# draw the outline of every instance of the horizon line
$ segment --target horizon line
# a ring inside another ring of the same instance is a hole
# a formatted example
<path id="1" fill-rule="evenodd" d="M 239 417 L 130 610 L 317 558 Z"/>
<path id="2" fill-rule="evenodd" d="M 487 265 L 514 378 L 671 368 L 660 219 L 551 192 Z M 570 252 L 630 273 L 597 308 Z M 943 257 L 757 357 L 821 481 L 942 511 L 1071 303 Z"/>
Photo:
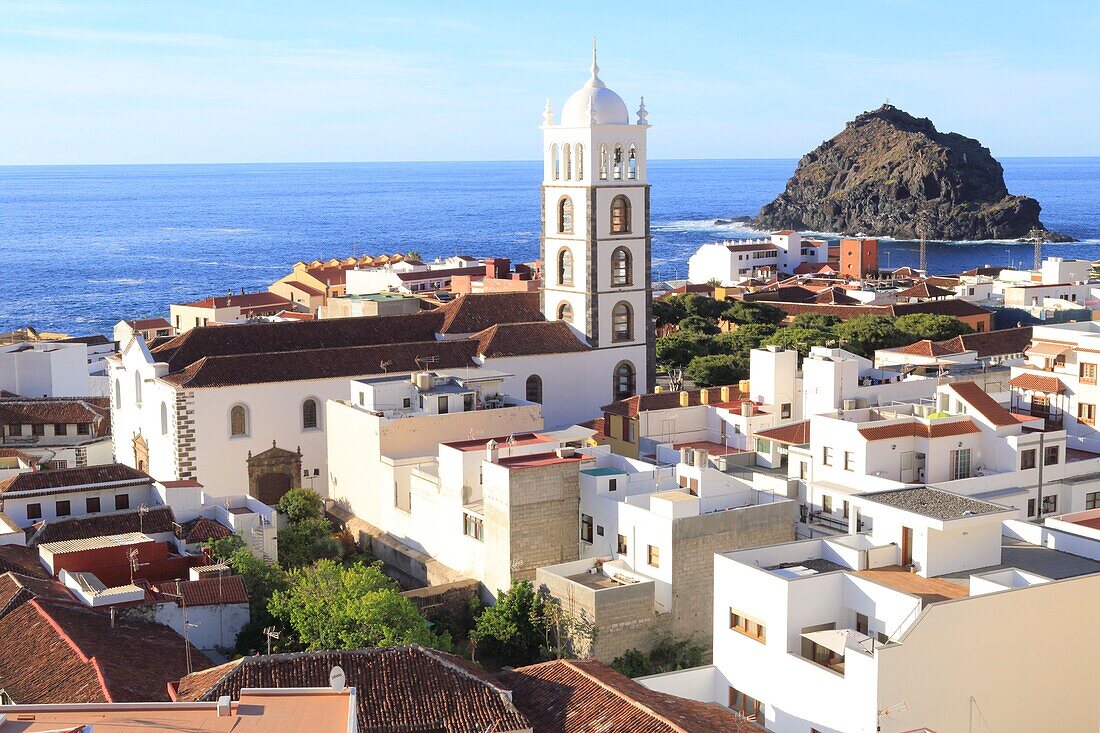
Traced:
<path id="1" fill-rule="evenodd" d="M 421 159 L 417 160 L 349 160 L 345 161 L 325 160 L 279 161 L 210 161 L 170 162 L 105 162 L 83 163 L 0 163 L 0 169 L 15 168 L 138 167 L 147 166 L 246 166 L 250 165 L 271 166 L 322 165 L 458 164 L 465 163 L 539 163 L 540 159 L 486 159 L 436 160 Z M 803 156 L 794 157 L 700 158 L 685 158 L 667 157 L 649 158 L 650 162 L 656 161 L 679 162 L 714 162 L 735 161 L 758 162 L 799 161 Z M 1100 155 L 1027 155 L 1023 156 L 1004 156 L 994 160 L 1100 160 Z"/>

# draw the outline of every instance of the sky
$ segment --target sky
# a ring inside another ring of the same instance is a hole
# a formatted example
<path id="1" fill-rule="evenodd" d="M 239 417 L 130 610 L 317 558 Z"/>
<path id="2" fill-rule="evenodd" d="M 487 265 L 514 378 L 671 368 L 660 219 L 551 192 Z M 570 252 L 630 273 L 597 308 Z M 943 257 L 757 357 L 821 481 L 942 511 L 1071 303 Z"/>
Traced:
<path id="1" fill-rule="evenodd" d="M 541 112 L 548 96 L 556 109 L 587 79 L 592 36 L 598 37 L 601 78 L 634 109 L 643 94 L 649 113 L 651 158 L 797 158 L 841 130 L 845 121 L 886 101 L 983 142 L 997 156 L 1100 156 L 1100 2 L 866 0 L 718 2 L 497 2 L 251 1 L 125 2 L 121 0 L 0 0 L 0 164 L 286 162 L 446 160 L 527 160 L 539 158 Z"/>

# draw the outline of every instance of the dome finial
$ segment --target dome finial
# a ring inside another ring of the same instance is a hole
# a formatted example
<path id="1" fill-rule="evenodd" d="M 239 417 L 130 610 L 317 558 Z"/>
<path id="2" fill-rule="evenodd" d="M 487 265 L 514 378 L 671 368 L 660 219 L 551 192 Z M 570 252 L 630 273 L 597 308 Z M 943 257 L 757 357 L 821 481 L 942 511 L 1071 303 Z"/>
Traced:
<path id="1" fill-rule="evenodd" d="M 591 75 L 587 86 L 596 87 L 603 87 L 604 83 L 598 77 L 599 68 L 597 62 L 597 53 L 596 36 L 593 37 L 592 58 L 592 63 L 590 69 Z"/>
<path id="2" fill-rule="evenodd" d="M 648 118 L 648 112 L 645 106 L 644 97 L 641 97 L 640 105 L 637 111 L 637 125 L 648 125 L 647 116 Z"/>
<path id="3" fill-rule="evenodd" d="M 554 115 L 550 98 L 547 97 L 543 115 L 544 120 L 543 123 L 545 126 L 549 126 L 553 125 L 553 119 Z"/>

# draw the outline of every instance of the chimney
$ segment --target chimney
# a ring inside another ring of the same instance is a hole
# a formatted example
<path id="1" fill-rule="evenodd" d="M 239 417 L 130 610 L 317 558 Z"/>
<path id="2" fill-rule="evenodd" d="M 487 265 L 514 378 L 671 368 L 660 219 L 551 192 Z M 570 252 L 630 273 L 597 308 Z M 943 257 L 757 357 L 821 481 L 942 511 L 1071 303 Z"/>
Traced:
<path id="1" fill-rule="evenodd" d="M 497 463 L 499 455 L 498 444 L 494 439 L 490 439 L 486 444 L 486 460 L 491 463 Z"/>
<path id="2" fill-rule="evenodd" d="M 692 455 L 693 457 L 692 449 L 685 447 L 680 449 L 680 463 L 690 466 L 692 465 Z"/>
<path id="3" fill-rule="evenodd" d="M 232 705 L 230 696 L 225 695 L 219 697 L 217 701 L 217 717 L 232 717 Z"/>
<path id="4" fill-rule="evenodd" d="M 726 402 L 730 401 L 731 397 L 730 392 L 730 387 L 727 385 L 720 388 L 721 401 Z"/>
<path id="5" fill-rule="evenodd" d="M 690 402 L 690 395 L 688 391 L 681 391 L 680 396 L 679 403 L 681 407 L 689 406 Z"/>
<path id="6" fill-rule="evenodd" d="M 710 396 L 710 390 L 706 388 L 700 389 L 700 403 L 705 405 L 709 404 Z"/>
<path id="7" fill-rule="evenodd" d="M 744 417 L 751 417 L 753 413 L 753 408 L 754 406 L 752 402 L 748 400 L 746 400 L 741 403 L 741 415 Z"/>

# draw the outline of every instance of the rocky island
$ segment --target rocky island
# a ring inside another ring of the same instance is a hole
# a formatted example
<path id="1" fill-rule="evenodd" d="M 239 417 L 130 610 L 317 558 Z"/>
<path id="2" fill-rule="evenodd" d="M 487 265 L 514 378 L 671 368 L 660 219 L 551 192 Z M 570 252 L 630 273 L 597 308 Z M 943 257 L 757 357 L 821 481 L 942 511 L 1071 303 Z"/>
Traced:
<path id="1" fill-rule="evenodd" d="M 915 117 L 887 103 L 876 110 L 859 115 L 845 126 L 844 130 L 802 158 L 782 194 L 763 208 L 753 224 L 760 229 L 793 229 L 913 239 L 925 238 L 941 240 L 1040 239 L 1044 241 L 1070 241 L 1074 239 L 1048 231 L 1039 219 L 1040 203 L 1031 197 L 1008 194 L 1001 165 L 979 141 L 956 133 L 940 133 L 929 119 Z"/>

